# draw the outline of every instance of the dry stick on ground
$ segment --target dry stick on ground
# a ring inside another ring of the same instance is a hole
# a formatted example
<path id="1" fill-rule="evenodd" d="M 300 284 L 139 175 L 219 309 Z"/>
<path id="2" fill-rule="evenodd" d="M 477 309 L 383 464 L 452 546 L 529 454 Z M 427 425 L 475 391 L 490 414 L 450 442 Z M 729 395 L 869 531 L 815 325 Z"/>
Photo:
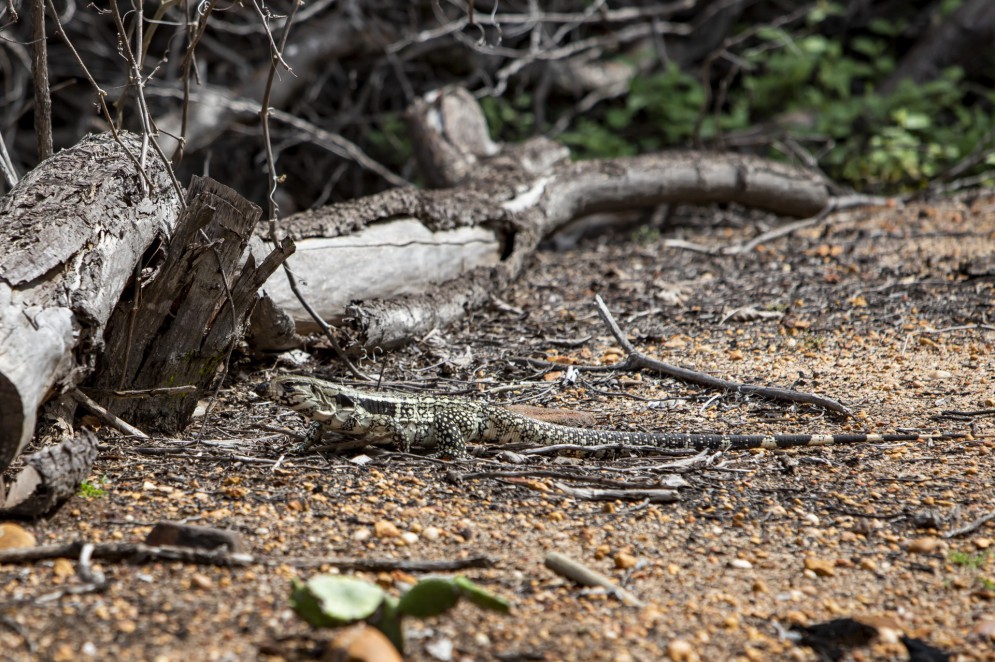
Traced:
<path id="1" fill-rule="evenodd" d="M 70 392 L 70 397 L 90 412 L 100 420 L 123 434 L 133 436 L 144 439 L 149 439 L 149 435 L 113 414 L 78 389 L 75 389 Z"/>
<path id="2" fill-rule="evenodd" d="M 747 394 L 753 394 L 776 400 L 782 400 L 817 405 L 850 417 L 852 412 L 838 401 L 821 396 L 782 388 L 758 386 L 734 382 L 663 362 L 641 353 L 630 343 L 615 321 L 600 295 L 595 296 L 599 314 L 626 353 L 626 357 L 620 362 L 609 367 L 614 370 L 631 370 L 648 369 L 687 382 L 711 388 Z"/>
<path id="3" fill-rule="evenodd" d="M 561 482 L 557 482 L 553 485 L 562 492 L 573 499 L 593 501 L 645 501 L 651 503 L 672 503 L 680 500 L 679 491 L 670 489 L 602 489 L 573 487 Z"/>
<path id="4" fill-rule="evenodd" d="M 618 586 L 608 577 L 583 565 L 576 561 L 562 554 L 555 552 L 549 552 L 546 557 L 544 563 L 548 569 L 579 584 L 586 586 L 594 586 L 603 588 L 617 597 L 627 606 L 642 607 L 643 603 L 632 593 Z"/>
<path id="5" fill-rule="evenodd" d="M 957 537 L 971 533 L 977 530 L 983 526 L 988 522 L 995 519 L 995 511 L 992 511 L 981 517 L 969 524 L 957 529 L 951 531 L 943 535 L 944 538 L 949 539 Z"/>
<path id="6" fill-rule="evenodd" d="M 289 565 L 302 568 L 328 565 L 342 569 L 376 572 L 398 570 L 413 572 L 433 572 L 457 570 L 467 568 L 485 568 L 493 566 L 493 560 L 485 556 L 479 556 L 443 561 L 408 559 L 370 559 L 323 557 L 293 559 L 264 557 L 225 551 L 207 551 L 190 547 L 153 546 L 142 543 L 87 543 L 77 541 L 70 543 L 4 550 L 0 550 L 0 564 L 28 563 L 59 558 L 78 558 L 86 545 L 92 547 L 91 558 L 107 561 L 125 561 L 133 563 L 144 563 L 166 561 L 177 561 L 201 565 L 232 566 L 243 566 L 259 564 L 268 566 Z"/>

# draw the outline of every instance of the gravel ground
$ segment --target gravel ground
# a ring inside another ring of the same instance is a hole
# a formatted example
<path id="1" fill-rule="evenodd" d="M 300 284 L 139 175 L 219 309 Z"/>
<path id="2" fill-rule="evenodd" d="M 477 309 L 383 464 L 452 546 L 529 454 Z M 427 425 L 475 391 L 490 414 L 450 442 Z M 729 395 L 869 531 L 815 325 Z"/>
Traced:
<path id="1" fill-rule="evenodd" d="M 400 387 L 589 412 L 599 426 L 626 429 L 741 433 L 924 430 L 968 435 L 931 442 L 706 455 L 692 461 L 659 453 L 549 458 L 483 449 L 475 460 L 458 464 L 367 448 L 365 465 L 352 461 L 359 454 L 294 456 L 294 437 L 273 430 L 302 431 L 300 419 L 255 397 L 250 384 L 287 367 L 245 362 L 236 368 L 202 439 L 123 440 L 106 430 L 92 483 L 104 493 L 74 499 L 49 520 L 25 525 L 41 543 L 138 541 L 161 519 L 238 530 L 261 562 L 237 568 L 167 562 L 94 564 L 110 581 L 103 592 L 70 592 L 82 584 L 72 560 L 0 566 L 0 658 L 14 660 L 292 660 L 319 657 L 333 633 L 309 630 L 287 606 L 291 578 L 334 569 L 333 559 L 400 561 L 490 559 L 492 566 L 460 571 L 515 605 L 507 617 L 462 604 L 444 616 L 406 623 L 410 660 L 819 660 L 819 654 L 784 637 L 785 629 L 851 617 L 874 627 L 875 641 L 840 651 L 843 660 L 909 660 L 902 633 L 962 660 L 995 660 L 995 520 L 981 521 L 995 511 L 993 347 L 995 340 L 995 198 L 981 199 L 844 213 L 739 253 L 724 254 L 767 228 L 732 212 L 683 217 L 663 230 L 583 241 L 572 250 L 543 252 L 522 282 L 456 328 L 440 331 L 369 366 Z M 814 407 L 708 391 L 655 374 L 570 369 L 613 364 L 623 357 L 591 303 L 599 292 L 638 350 L 662 360 L 741 382 L 797 388 L 842 400 L 855 414 L 845 419 Z M 615 594 L 576 585 L 544 568 L 544 557 L 555 550 L 603 573 L 642 601 L 629 607 Z M 634 490 L 665 486 L 677 474 L 686 484 L 675 504 L 641 499 L 587 500 L 576 488 Z M 402 567 L 375 572 L 345 570 L 395 591 L 421 574 Z M 342 378 L 330 355 L 318 350 L 315 364 L 297 371 Z M 552 360 L 554 369 L 540 369 L 523 358 Z"/>

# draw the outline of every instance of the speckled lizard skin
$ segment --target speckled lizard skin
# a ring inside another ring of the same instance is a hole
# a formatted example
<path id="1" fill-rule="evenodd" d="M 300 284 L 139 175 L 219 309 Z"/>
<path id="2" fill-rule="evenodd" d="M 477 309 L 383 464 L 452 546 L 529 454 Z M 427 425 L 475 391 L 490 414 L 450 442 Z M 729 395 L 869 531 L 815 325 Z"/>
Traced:
<path id="1" fill-rule="evenodd" d="M 586 446 L 617 444 L 651 446 L 663 449 L 719 450 L 772 449 L 870 442 L 914 441 L 936 438 L 917 434 L 799 434 L 751 435 L 643 433 L 566 427 L 533 419 L 496 406 L 466 398 L 368 391 L 307 377 L 283 376 L 257 387 L 257 391 L 277 403 L 288 407 L 320 425 L 322 429 L 375 444 L 390 442 L 405 453 L 412 448 L 435 448 L 440 455 L 465 459 L 467 444 L 519 442 L 544 446 L 567 444 Z"/>

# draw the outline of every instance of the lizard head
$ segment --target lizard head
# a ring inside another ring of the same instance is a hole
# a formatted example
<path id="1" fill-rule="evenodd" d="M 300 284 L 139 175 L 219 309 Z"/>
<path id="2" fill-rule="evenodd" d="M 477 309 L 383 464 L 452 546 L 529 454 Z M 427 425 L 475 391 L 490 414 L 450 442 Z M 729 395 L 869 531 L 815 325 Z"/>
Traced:
<path id="1" fill-rule="evenodd" d="M 313 378 L 296 376 L 284 376 L 275 378 L 265 386 L 264 395 L 275 402 L 287 406 L 302 415 L 321 424 L 326 429 L 355 434 L 363 433 L 370 425 L 371 414 L 362 406 L 362 393 L 343 385 L 321 381 Z"/>

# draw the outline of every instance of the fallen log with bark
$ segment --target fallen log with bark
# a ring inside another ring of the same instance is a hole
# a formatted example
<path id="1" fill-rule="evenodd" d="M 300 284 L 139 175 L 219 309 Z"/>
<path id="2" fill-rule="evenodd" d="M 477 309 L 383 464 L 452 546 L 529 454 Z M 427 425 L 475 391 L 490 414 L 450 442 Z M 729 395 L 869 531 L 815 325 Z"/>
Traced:
<path id="1" fill-rule="evenodd" d="M 288 263 L 304 286 L 303 295 L 323 319 L 351 333 L 353 343 L 367 349 L 390 349 L 458 319 L 486 302 L 521 273 L 543 238 L 570 222 L 592 214 L 650 208 L 669 203 L 734 203 L 792 217 L 812 216 L 825 208 L 830 200 L 826 184 L 817 173 L 747 155 L 691 151 L 650 154 L 635 157 L 571 162 L 566 147 L 541 137 L 516 146 L 492 143 L 480 105 L 467 91 L 457 88 L 437 92 L 415 103 L 409 114 L 410 131 L 423 179 L 439 188 L 424 190 L 403 188 L 294 215 L 281 222 L 282 231 L 297 242 L 299 254 Z M 266 285 L 266 313 L 252 323 L 257 350 L 288 349 L 302 342 L 289 329 L 306 334 L 317 328 L 279 274 Z M 274 333 L 274 319 L 282 319 L 283 333 Z"/>
<path id="2" fill-rule="evenodd" d="M 0 472 L 22 451 L 35 432 L 40 407 L 51 399 L 59 417 L 71 422 L 76 403 L 83 402 L 113 421 L 117 413 L 133 426 L 176 432 L 189 422 L 198 399 L 216 383 L 233 345 L 241 338 L 260 285 L 294 249 L 291 241 L 258 260 L 244 253 L 261 211 L 235 192 L 208 179 L 195 179 L 185 202 L 170 170 L 140 137 L 121 132 L 90 137 L 47 160 L 21 180 L 0 203 Z M 70 443 L 72 425 L 64 425 L 58 436 Z"/>
<path id="3" fill-rule="evenodd" d="M 141 168 L 142 142 L 136 135 L 120 134 L 119 141 L 108 135 L 88 137 L 74 147 L 58 153 L 27 174 L 0 203 L 0 425 L 0 469 L 5 468 L 33 436 L 39 407 L 52 393 L 74 388 L 91 372 L 103 346 L 105 326 L 147 248 L 170 234 L 181 201 L 171 182 L 168 168 L 151 158 Z"/>

